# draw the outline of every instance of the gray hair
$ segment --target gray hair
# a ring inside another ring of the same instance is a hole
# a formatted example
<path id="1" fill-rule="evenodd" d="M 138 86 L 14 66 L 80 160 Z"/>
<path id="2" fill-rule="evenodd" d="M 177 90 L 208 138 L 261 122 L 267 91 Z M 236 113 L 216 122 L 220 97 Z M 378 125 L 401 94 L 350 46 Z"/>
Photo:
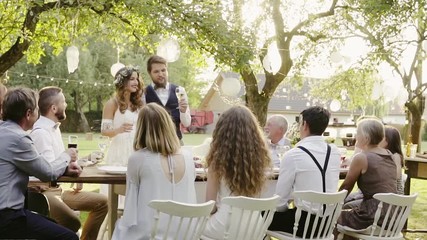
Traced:
<path id="1" fill-rule="evenodd" d="M 273 121 L 277 126 L 281 128 L 286 132 L 288 128 L 288 123 L 287 119 L 283 115 L 277 114 L 276 115 L 272 115 L 268 120 L 269 121 Z"/>

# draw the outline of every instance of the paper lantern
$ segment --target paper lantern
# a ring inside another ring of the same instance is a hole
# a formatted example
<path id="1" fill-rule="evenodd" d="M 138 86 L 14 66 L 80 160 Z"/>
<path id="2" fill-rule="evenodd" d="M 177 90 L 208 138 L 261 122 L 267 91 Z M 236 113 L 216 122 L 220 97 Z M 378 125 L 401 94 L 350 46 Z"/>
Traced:
<path id="1" fill-rule="evenodd" d="M 282 64 L 282 60 L 277 46 L 277 44 L 274 40 L 268 47 L 266 56 L 263 59 L 262 63 L 265 70 L 270 73 L 275 74 L 280 70 Z"/>
<path id="2" fill-rule="evenodd" d="M 343 60 L 343 56 L 339 53 L 341 52 L 336 51 L 332 53 L 330 57 L 331 61 L 335 63 L 338 63 L 342 61 Z"/>
<path id="3" fill-rule="evenodd" d="M 221 90 L 222 94 L 233 97 L 236 97 L 238 93 L 239 93 L 241 89 L 241 85 L 239 80 L 235 78 L 224 78 L 221 84 Z"/>
<path id="4" fill-rule="evenodd" d="M 339 111 L 341 107 L 341 104 L 339 100 L 335 99 L 331 101 L 330 106 L 330 110 L 334 112 Z"/>
<path id="5" fill-rule="evenodd" d="M 110 72 L 113 77 L 115 77 L 116 73 L 121 69 L 125 67 L 125 65 L 119 62 L 118 62 L 114 64 L 113 64 L 110 69 Z"/>
<path id="6" fill-rule="evenodd" d="M 374 100 L 378 100 L 382 95 L 382 84 L 378 81 L 377 80 L 374 84 L 374 85 L 372 89 L 371 99 Z"/>
<path id="7" fill-rule="evenodd" d="M 67 66 L 69 74 L 73 73 L 78 67 L 79 61 L 79 51 L 77 47 L 75 46 L 71 46 L 67 48 L 66 54 L 67 62 Z"/>
<path id="8" fill-rule="evenodd" d="M 179 44 L 175 39 L 169 38 L 170 39 L 162 40 L 157 48 L 157 55 L 158 55 L 164 58 L 169 62 L 174 62 L 178 60 L 180 55 L 180 48 Z"/>

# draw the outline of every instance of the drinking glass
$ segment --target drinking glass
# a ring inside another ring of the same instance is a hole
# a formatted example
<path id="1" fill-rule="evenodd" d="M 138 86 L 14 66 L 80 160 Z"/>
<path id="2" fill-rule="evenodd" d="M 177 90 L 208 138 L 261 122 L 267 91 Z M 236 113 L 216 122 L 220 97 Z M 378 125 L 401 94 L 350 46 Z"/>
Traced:
<path id="1" fill-rule="evenodd" d="M 78 144 L 78 136 L 74 135 L 69 135 L 68 140 L 68 148 L 77 148 Z"/>
<path id="2" fill-rule="evenodd" d="M 183 97 L 184 95 L 183 90 L 179 87 L 177 87 L 175 91 L 175 93 L 177 97 L 178 101 L 178 105 L 177 109 L 179 109 L 179 103 Z"/>
<path id="3" fill-rule="evenodd" d="M 280 145 L 276 146 L 276 151 L 277 155 L 281 161 L 283 158 L 285 153 L 289 150 L 290 150 L 290 147 L 289 146 L 285 146 Z"/>
<path id="4" fill-rule="evenodd" d="M 109 144 L 109 137 L 107 136 L 99 136 L 98 139 L 98 146 L 101 152 L 104 153 Z"/>

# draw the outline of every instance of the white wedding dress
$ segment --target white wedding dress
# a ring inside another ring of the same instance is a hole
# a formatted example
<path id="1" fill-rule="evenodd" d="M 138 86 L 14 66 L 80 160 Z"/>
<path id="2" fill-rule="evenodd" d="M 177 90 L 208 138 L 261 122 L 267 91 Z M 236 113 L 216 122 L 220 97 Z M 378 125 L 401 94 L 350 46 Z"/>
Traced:
<path id="1" fill-rule="evenodd" d="M 117 109 L 114 115 L 113 122 L 113 128 L 116 129 L 120 127 L 124 123 L 126 122 L 134 124 L 132 132 L 126 132 L 118 134 L 112 138 L 106 157 L 106 164 L 108 165 L 123 166 L 127 166 L 129 156 L 134 152 L 133 148 L 133 144 L 138 116 L 138 111 L 133 112 L 127 109 L 123 114 Z"/>

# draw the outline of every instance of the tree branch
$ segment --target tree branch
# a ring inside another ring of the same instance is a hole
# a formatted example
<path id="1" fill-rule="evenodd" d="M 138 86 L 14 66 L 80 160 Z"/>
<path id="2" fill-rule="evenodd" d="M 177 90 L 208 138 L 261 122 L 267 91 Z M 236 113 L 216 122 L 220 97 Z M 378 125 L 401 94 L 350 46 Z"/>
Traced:
<path id="1" fill-rule="evenodd" d="M 17 63 L 24 55 L 24 52 L 28 50 L 29 47 L 32 43 L 31 38 L 34 34 L 36 30 L 37 25 L 39 22 L 39 17 L 42 13 L 46 12 L 55 8 L 59 8 L 63 9 L 72 8 L 83 6 L 92 7 L 91 3 L 80 3 L 80 1 L 61 1 L 59 5 L 59 1 L 54 2 L 47 2 L 42 5 L 34 4 L 27 10 L 24 20 L 21 27 L 22 35 L 18 37 L 15 42 L 5 53 L 0 56 L 0 76 L 4 74 L 7 70 Z M 106 2 L 103 6 L 105 11 L 106 6 L 111 3 Z"/>
<path id="2" fill-rule="evenodd" d="M 289 33 L 290 38 L 291 38 L 303 27 L 318 19 L 323 18 L 334 15 L 335 11 L 335 8 L 338 0 L 333 0 L 331 3 L 331 4 L 328 11 L 321 12 L 314 14 L 309 15 L 307 19 L 303 21 L 302 21 L 293 28 Z"/>

